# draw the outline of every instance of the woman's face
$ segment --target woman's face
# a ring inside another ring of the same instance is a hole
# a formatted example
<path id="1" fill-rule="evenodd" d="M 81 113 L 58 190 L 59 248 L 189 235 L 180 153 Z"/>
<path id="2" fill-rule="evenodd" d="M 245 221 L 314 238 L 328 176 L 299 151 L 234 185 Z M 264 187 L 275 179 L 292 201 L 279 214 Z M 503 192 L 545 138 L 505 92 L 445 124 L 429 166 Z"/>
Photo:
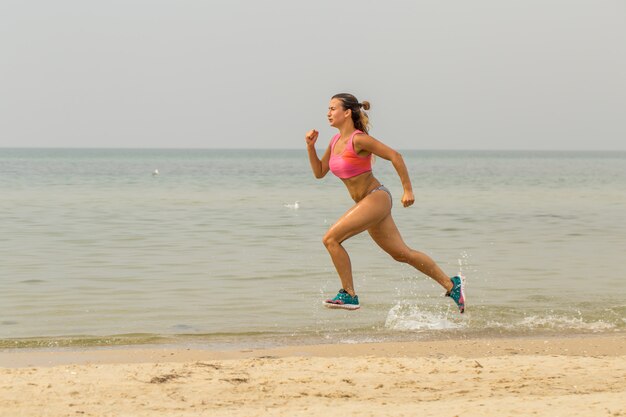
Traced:
<path id="1" fill-rule="evenodd" d="M 340 128 L 347 119 L 351 119 L 351 111 L 343 108 L 341 100 L 337 99 L 332 99 L 330 102 L 327 115 L 330 125 L 333 127 Z"/>

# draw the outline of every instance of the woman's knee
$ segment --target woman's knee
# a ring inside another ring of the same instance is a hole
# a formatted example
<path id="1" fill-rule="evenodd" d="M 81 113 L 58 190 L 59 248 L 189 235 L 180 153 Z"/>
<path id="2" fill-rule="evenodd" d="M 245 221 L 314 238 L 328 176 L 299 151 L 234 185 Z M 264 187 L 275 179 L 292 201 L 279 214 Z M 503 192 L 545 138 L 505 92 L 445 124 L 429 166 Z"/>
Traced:
<path id="1" fill-rule="evenodd" d="M 407 251 L 394 251 L 389 253 L 389 254 L 395 261 L 403 263 L 408 263 L 410 259 L 409 254 Z"/>
<path id="2" fill-rule="evenodd" d="M 323 238 L 322 241 L 324 245 L 327 249 L 331 249 L 335 246 L 339 245 L 340 244 L 338 240 L 330 233 L 326 233 Z"/>

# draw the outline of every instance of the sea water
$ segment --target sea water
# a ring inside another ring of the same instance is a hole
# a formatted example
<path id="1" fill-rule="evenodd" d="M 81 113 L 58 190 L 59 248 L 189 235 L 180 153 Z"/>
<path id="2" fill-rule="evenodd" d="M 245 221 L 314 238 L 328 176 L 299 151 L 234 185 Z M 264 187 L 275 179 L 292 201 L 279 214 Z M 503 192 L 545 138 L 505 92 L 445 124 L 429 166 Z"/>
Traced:
<path id="1" fill-rule="evenodd" d="M 391 260 L 365 233 L 344 242 L 352 260 L 355 284 L 363 308 L 352 312 L 325 309 L 321 301 L 335 294 L 341 285 L 321 239 L 327 229 L 353 204 L 342 182 L 330 174 L 321 180 L 314 179 L 304 150 L 0 149 L 0 347 L 124 344 L 139 343 L 193 343 L 221 347 L 283 343 L 350 342 L 484 336 L 504 336 L 622 332 L 626 330 L 626 288 L 623 275 L 626 250 L 626 152 L 402 151 L 412 179 L 416 202 L 410 209 L 401 207 L 402 186 L 391 164 L 377 157 L 373 172 L 394 194 L 393 216 L 407 245 L 430 255 L 450 276 L 462 272 L 466 277 L 468 311 L 462 317 L 438 284 L 411 267 Z"/>

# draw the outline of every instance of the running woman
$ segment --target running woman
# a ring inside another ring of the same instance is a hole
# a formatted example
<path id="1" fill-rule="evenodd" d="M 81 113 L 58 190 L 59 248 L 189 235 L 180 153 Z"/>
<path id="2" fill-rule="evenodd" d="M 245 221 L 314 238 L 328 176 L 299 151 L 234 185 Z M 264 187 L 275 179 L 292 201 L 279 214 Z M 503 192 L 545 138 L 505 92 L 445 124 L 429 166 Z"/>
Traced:
<path id="1" fill-rule="evenodd" d="M 399 153 L 372 137 L 368 135 L 369 120 L 365 110 L 369 110 L 371 104 L 366 101 L 360 102 L 351 94 L 342 93 L 333 96 L 330 102 L 327 115 L 330 125 L 338 130 L 320 161 L 315 146 L 319 133 L 316 129 L 309 131 L 305 137 L 311 168 L 316 178 L 321 179 L 330 171 L 344 182 L 355 204 L 331 226 L 323 238 L 323 242 L 329 253 L 339 276 L 342 288 L 334 298 L 323 301 L 327 307 L 354 310 L 360 308 L 358 296 L 355 292 L 350 258 L 342 243 L 349 238 L 367 230 L 373 240 L 396 261 L 408 263 L 440 284 L 446 291 L 446 295 L 453 299 L 462 314 L 465 310 L 464 289 L 464 279 L 460 274 L 451 278 L 427 255 L 412 249 L 405 244 L 396 226 L 391 214 L 392 198 L 390 191 L 373 176 L 371 165 L 372 154 L 391 162 L 400 178 L 404 191 L 401 202 L 404 207 L 410 207 L 415 200 L 409 175 L 403 159 Z"/>

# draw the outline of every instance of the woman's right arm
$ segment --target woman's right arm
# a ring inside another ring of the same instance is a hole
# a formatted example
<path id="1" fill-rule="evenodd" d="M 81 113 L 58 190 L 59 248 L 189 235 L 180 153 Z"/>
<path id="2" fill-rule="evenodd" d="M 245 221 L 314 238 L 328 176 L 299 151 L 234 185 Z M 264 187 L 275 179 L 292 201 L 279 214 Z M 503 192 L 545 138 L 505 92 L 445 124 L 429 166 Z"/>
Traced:
<path id="1" fill-rule="evenodd" d="M 318 138 L 319 132 L 315 130 L 311 130 L 306 134 L 305 138 L 311 167 L 315 177 L 319 179 L 324 177 L 328 172 L 329 170 L 330 144 L 323 156 L 321 160 L 318 158 L 316 149 L 315 148 L 315 144 Z"/>

